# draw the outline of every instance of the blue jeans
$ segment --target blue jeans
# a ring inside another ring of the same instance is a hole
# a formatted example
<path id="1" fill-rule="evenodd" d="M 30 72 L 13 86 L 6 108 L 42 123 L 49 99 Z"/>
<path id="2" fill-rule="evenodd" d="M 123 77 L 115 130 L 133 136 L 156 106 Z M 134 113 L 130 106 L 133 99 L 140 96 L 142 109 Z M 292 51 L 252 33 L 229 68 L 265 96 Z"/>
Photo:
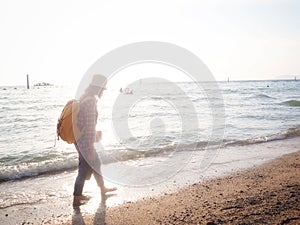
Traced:
<path id="1" fill-rule="evenodd" d="M 89 180 L 92 174 L 94 175 L 94 179 L 95 178 L 97 183 L 100 188 L 104 186 L 104 183 L 103 178 L 100 171 L 100 161 L 99 157 L 96 152 L 96 156 L 95 159 L 93 161 L 93 165 L 91 166 L 79 152 L 79 159 L 78 174 L 75 183 L 74 187 L 74 191 L 73 195 L 76 196 L 81 196 L 83 191 L 84 183 L 85 185 L 85 180 Z"/>

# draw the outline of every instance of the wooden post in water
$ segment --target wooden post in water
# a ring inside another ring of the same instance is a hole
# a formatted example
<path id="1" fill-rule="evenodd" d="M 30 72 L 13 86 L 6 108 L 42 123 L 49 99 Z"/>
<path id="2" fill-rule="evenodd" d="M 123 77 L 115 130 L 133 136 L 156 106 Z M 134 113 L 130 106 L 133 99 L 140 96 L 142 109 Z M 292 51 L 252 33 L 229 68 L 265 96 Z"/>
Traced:
<path id="1" fill-rule="evenodd" d="M 29 77 L 27 73 L 27 89 L 31 88 L 29 86 Z"/>

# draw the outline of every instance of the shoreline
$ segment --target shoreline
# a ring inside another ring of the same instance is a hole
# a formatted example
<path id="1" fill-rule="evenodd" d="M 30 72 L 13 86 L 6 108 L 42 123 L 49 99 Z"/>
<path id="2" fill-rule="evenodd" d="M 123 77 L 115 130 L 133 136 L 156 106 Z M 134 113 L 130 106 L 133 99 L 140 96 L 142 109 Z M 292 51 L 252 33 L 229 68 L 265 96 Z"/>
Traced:
<path id="1" fill-rule="evenodd" d="M 242 146 L 234 146 L 221 149 L 216 156 L 214 160 L 206 170 L 202 170 L 199 163 L 203 158 L 203 152 L 196 152 L 190 162 L 175 176 L 157 185 L 134 188 L 111 183 L 105 178 L 108 187 L 114 186 L 118 186 L 118 191 L 104 202 L 102 201 L 95 181 L 92 179 L 86 183 L 84 190 L 84 194 L 92 197 L 86 204 L 81 206 L 80 210 L 74 210 L 72 206 L 72 195 L 74 183 L 76 176 L 76 171 L 67 171 L 60 174 L 44 175 L 34 178 L 30 178 L 22 180 L 5 182 L 0 184 L 1 193 L 0 204 L 0 209 L 1 223 L 6 224 L 72 224 L 92 224 L 92 221 L 96 216 L 97 224 L 104 223 L 103 218 L 109 224 L 126 224 L 127 219 L 120 218 L 117 216 L 122 214 L 113 211 L 125 208 L 124 214 L 134 204 L 141 204 L 134 210 L 140 213 L 140 208 L 148 205 L 154 204 L 152 208 L 159 210 L 148 209 L 143 219 L 150 215 L 159 217 L 159 213 L 170 214 L 164 210 L 171 207 L 172 203 L 184 203 L 186 200 L 175 198 L 179 194 L 184 190 L 190 191 L 190 188 L 199 187 L 200 192 L 196 190 L 197 199 L 192 200 L 191 196 L 187 196 L 188 202 L 186 202 L 187 209 L 197 201 L 210 203 L 209 207 L 212 207 L 210 201 L 201 199 L 203 194 L 208 195 L 207 190 L 202 187 L 204 183 L 215 182 L 230 177 L 234 180 L 237 175 L 269 164 L 283 156 L 295 153 L 295 155 L 299 154 L 299 145 L 300 137 L 280 141 L 263 143 L 262 144 Z M 176 199 L 169 199 L 164 207 L 162 203 L 156 201 L 166 196 L 172 196 Z M 141 221 L 149 224 L 158 223 L 155 219 L 147 221 Z M 225 193 L 220 193 L 219 198 L 226 199 Z M 216 186 L 220 188 L 227 187 L 228 184 Z M 108 166 L 103 165 L 105 170 L 111 170 Z M 197 205 L 198 209 L 202 210 L 203 205 Z M 114 223 L 110 219 L 118 218 Z M 294 168 L 299 174 L 299 168 Z M 295 164 L 299 164 L 299 160 L 294 162 Z M 178 213 L 181 209 L 176 210 Z M 143 202 L 147 200 L 150 202 Z"/>
<path id="2" fill-rule="evenodd" d="M 300 175 L 300 150 L 296 152 L 288 154 L 256 167 L 237 172 L 218 178 L 208 179 L 181 189 L 173 193 L 165 193 L 157 197 L 147 197 L 135 202 L 130 202 L 114 207 L 106 207 L 103 201 L 99 206 L 97 212 L 93 215 L 82 215 L 79 210 L 73 212 L 72 221 L 65 223 L 65 225 L 74 224 L 169 224 L 254 224 L 300 224 L 300 183 L 299 179 Z"/>

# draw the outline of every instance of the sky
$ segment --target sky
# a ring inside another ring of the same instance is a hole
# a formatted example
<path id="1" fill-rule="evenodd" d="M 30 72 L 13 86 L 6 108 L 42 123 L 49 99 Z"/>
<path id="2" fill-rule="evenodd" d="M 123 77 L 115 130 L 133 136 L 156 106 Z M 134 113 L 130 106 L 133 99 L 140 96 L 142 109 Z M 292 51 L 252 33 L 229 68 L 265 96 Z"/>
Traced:
<path id="1" fill-rule="evenodd" d="M 50 1 L 30 0 L 1 0 L 0 5 L 0 26 L 1 30 L 0 43 L 0 86 L 9 85 L 26 85 L 26 74 L 29 74 L 31 84 L 38 82 L 47 82 L 55 84 L 77 84 L 93 63 L 102 56 L 114 49 L 131 43 L 143 41 L 160 41 L 175 44 L 189 50 L 200 58 L 209 68 L 216 80 L 227 80 L 228 76 L 232 80 L 279 79 L 292 79 L 296 76 L 300 77 L 300 1 L 290 0 L 185 0 L 143 1 L 139 0 L 117 1 L 86 1 L 68 0 L 62 1 L 54 0 Z"/>

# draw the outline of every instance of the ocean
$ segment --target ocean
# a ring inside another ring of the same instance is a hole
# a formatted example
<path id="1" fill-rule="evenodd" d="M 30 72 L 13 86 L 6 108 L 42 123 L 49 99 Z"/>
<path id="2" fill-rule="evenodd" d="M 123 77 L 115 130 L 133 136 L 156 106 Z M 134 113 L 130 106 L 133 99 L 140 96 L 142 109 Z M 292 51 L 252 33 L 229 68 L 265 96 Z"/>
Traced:
<path id="1" fill-rule="evenodd" d="M 185 152 L 199 152 L 207 150 L 222 152 L 222 148 L 230 146 L 252 146 L 300 136 L 300 82 L 292 80 L 267 80 L 263 81 L 241 81 L 221 82 L 217 83 L 221 98 L 214 107 L 219 107 L 224 114 L 224 121 L 215 129 L 221 129 L 220 134 L 216 135 L 212 129 L 214 111 L 210 108 L 215 96 L 208 94 L 195 83 L 189 82 L 178 82 L 171 85 L 167 82 L 153 83 L 141 82 L 141 88 L 133 89 L 133 94 L 120 93 L 119 88 L 108 88 L 98 103 L 99 119 L 98 127 L 103 133 L 103 141 L 95 145 L 105 166 L 119 161 L 124 164 L 142 162 L 150 164 L 173 154 L 175 149 L 180 157 L 185 157 Z M 28 90 L 24 87 L 9 87 L 0 87 L 0 125 L 1 129 L 0 144 L 0 182 L 12 181 L 28 177 L 37 177 L 42 174 L 62 173 L 76 168 L 78 155 L 73 145 L 68 144 L 56 138 L 56 126 L 57 120 L 66 102 L 75 97 L 76 87 L 56 86 L 34 87 Z M 204 82 L 199 86 L 209 88 L 210 84 Z M 129 129 L 127 133 L 122 132 L 123 125 Z M 192 120 L 187 124 L 194 126 L 183 126 L 186 120 Z M 214 86 L 209 89 L 212 93 L 216 91 Z M 184 109 L 188 106 L 192 107 L 192 111 Z M 125 102 L 133 104 L 128 106 Z"/>

